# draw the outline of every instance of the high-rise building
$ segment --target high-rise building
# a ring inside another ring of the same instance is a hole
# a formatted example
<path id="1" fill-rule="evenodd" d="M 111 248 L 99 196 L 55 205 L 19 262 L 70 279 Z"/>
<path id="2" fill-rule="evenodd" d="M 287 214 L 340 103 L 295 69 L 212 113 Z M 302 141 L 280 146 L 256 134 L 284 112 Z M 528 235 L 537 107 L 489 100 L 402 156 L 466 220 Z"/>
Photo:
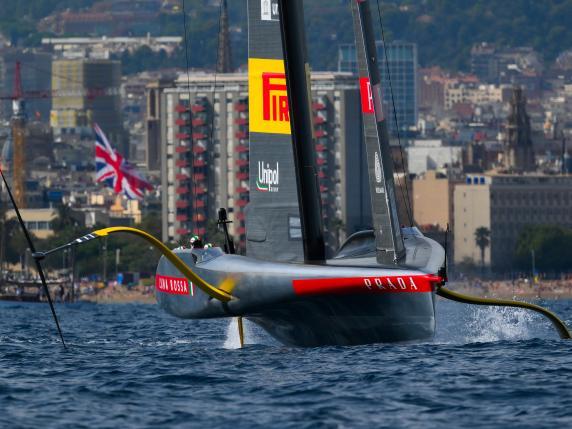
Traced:
<path id="1" fill-rule="evenodd" d="M 551 224 L 572 227 L 572 176 L 518 175 L 472 175 L 466 177 L 466 183 L 456 185 L 454 193 L 454 232 L 455 262 L 461 262 L 467 258 L 480 264 L 480 251 L 475 242 L 475 231 L 482 226 L 490 231 L 490 245 L 485 248 L 485 265 L 490 266 L 493 271 L 506 272 L 511 270 L 517 243 L 520 234 L 526 226 Z"/>
<path id="2" fill-rule="evenodd" d="M 398 41 L 387 43 L 387 62 L 382 40 L 376 42 L 382 79 L 383 97 L 387 119 L 388 126 L 390 134 L 397 135 L 397 129 L 393 113 L 393 102 L 395 102 L 395 109 L 401 135 L 409 134 L 417 127 L 418 112 L 417 89 L 418 85 L 417 78 L 418 59 L 417 50 L 417 45 L 413 43 Z M 339 45 L 338 56 L 338 71 L 357 73 L 357 58 L 354 44 Z"/>
<path id="3" fill-rule="evenodd" d="M 125 156 L 129 156 L 128 140 L 123 125 L 120 94 L 121 76 L 121 66 L 120 61 L 87 59 L 57 60 L 52 63 L 52 91 L 58 94 L 53 98 L 50 122 L 56 135 L 67 134 L 90 134 L 93 123 L 97 123 L 106 134 L 113 145 Z"/>
<path id="4" fill-rule="evenodd" d="M 206 234 L 209 220 L 215 220 L 218 207 L 227 207 L 231 221 L 230 232 L 239 242 L 239 248 L 244 250 L 246 234 L 245 211 L 249 201 L 250 192 L 261 192 L 265 190 L 250 189 L 250 174 L 260 174 L 273 169 L 273 183 L 279 182 L 283 172 L 274 166 L 254 166 L 258 171 L 249 171 L 249 114 L 247 73 L 219 75 L 215 78 L 213 74 L 193 74 L 179 78 L 174 87 L 161 89 L 160 102 L 162 108 L 159 127 L 161 131 L 161 171 L 163 195 L 163 240 L 173 242 L 189 234 Z M 315 128 L 318 177 L 326 229 L 326 241 L 330 249 L 337 248 L 344 235 L 371 226 L 371 219 L 368 184 L 362 139 L 359 90 L 353 76 L 346 73 L 314 73 L 312 77 L 313 111 Z"/>
<path id="5" fill-rule="evenodd" d="M 146 148 L 145 152 L 146 162 L 146 166 L 149 171 L 161 171 L 161 119 L 162 111 L 161 94 L 164 89 L 172 87 L 174 84 L 172 79 L 161 79 L 146 85 L 146 112 L 145 119 L 146 125 L 145 136 Z"/>

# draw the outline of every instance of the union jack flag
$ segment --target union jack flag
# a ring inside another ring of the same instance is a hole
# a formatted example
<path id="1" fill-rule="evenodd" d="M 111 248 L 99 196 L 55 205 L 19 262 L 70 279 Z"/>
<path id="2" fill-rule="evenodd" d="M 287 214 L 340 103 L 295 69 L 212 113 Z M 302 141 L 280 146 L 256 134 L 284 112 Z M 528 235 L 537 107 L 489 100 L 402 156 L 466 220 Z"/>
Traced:
<path id="1" fill-rule="evenodd" d="M 142 199 L 144 190 L 153 191 L 153 186 L 143 178 L 125 158 L 115 150 L 111 146 L 105 135 L 98 125 L 94 124 L 93 128 L 96 136 L 96 181 L 104 184 L 114 189 L 115 193 L 123 193 L 130 199 Z"/>

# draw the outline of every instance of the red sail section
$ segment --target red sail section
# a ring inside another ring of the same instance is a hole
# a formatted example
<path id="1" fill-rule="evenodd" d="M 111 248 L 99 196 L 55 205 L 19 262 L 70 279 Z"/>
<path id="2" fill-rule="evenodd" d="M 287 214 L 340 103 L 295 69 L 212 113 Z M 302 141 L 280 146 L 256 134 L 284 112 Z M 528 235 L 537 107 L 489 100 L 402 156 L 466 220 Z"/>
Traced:
<path id="1" fill-rule="evenodd" d="M 440 277 L 432 275 L 417 275 L 409 276 L 406 275 L 402 276 L 357 277 L 349 278 L 303 279 L 297 280 L 293 280 L 293 286 L 295 294 L 299 296 L 333 294 L 372 294 L 395 293 L 426 293 L 435 291 L 435 285 L 443 281 Z"/>
<path id="2" fill-rule="evenodd" d="M 194 288 L 192 283 L 185 278 L 173 277 L 168 276 L 156 275 L 155 282 L 155 286 L 157 291 L 169 294 L 180 295 L 194 295 Z"/>

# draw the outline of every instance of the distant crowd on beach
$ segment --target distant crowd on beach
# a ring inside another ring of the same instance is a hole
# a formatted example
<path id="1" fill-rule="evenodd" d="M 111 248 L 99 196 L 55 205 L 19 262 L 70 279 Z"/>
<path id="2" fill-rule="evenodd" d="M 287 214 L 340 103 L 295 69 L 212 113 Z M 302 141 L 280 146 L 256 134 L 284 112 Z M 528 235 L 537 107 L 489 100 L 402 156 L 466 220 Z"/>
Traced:
<path id="1" fill-rule="evenodd" d="M 545 298 L 549 299 L 564 298 L 572 298 L 572 275 L 562 276 L 562 279 L 553 280 L 538 278 L 533 279 L 527 278 L 520 278 L 512 280 L 496 280 L 464 279 L 451 282 L 449 286 L 456 290 L 481 296 L 499 297 L 508 298 L 516 297 Z"/>

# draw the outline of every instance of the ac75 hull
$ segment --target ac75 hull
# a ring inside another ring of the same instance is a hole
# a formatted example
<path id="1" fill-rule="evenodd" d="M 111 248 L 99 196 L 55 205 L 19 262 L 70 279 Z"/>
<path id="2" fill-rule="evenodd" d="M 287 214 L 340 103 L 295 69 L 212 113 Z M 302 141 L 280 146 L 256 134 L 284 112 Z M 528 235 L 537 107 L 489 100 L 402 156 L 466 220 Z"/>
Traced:
<path id="1" fill-rule="evenodd" d="M 311 265 L 267 262 L 235 255 L 224 255 L 218 248 L 205 251 L 180 250 L 176 252 L 196 274 L 212 284 L 220 284 L 229 277 L 234 280 L 233 299 L 226 303 L 211 298 L 189 282 L 164 258 L 159 263 L 156 280 L 156 294 L 159 305 L 168 313 L 181 318 L 210 318 L 243 316 L 259 325 L 283 344 L 300 346 L 349 345 L 384 342 L 424 340 L 432 337 L 435 329 L 434 292 L 438 277 L 416 269 L 398 268 L 386 268 L 362 263 L 357 266 Z"/>

